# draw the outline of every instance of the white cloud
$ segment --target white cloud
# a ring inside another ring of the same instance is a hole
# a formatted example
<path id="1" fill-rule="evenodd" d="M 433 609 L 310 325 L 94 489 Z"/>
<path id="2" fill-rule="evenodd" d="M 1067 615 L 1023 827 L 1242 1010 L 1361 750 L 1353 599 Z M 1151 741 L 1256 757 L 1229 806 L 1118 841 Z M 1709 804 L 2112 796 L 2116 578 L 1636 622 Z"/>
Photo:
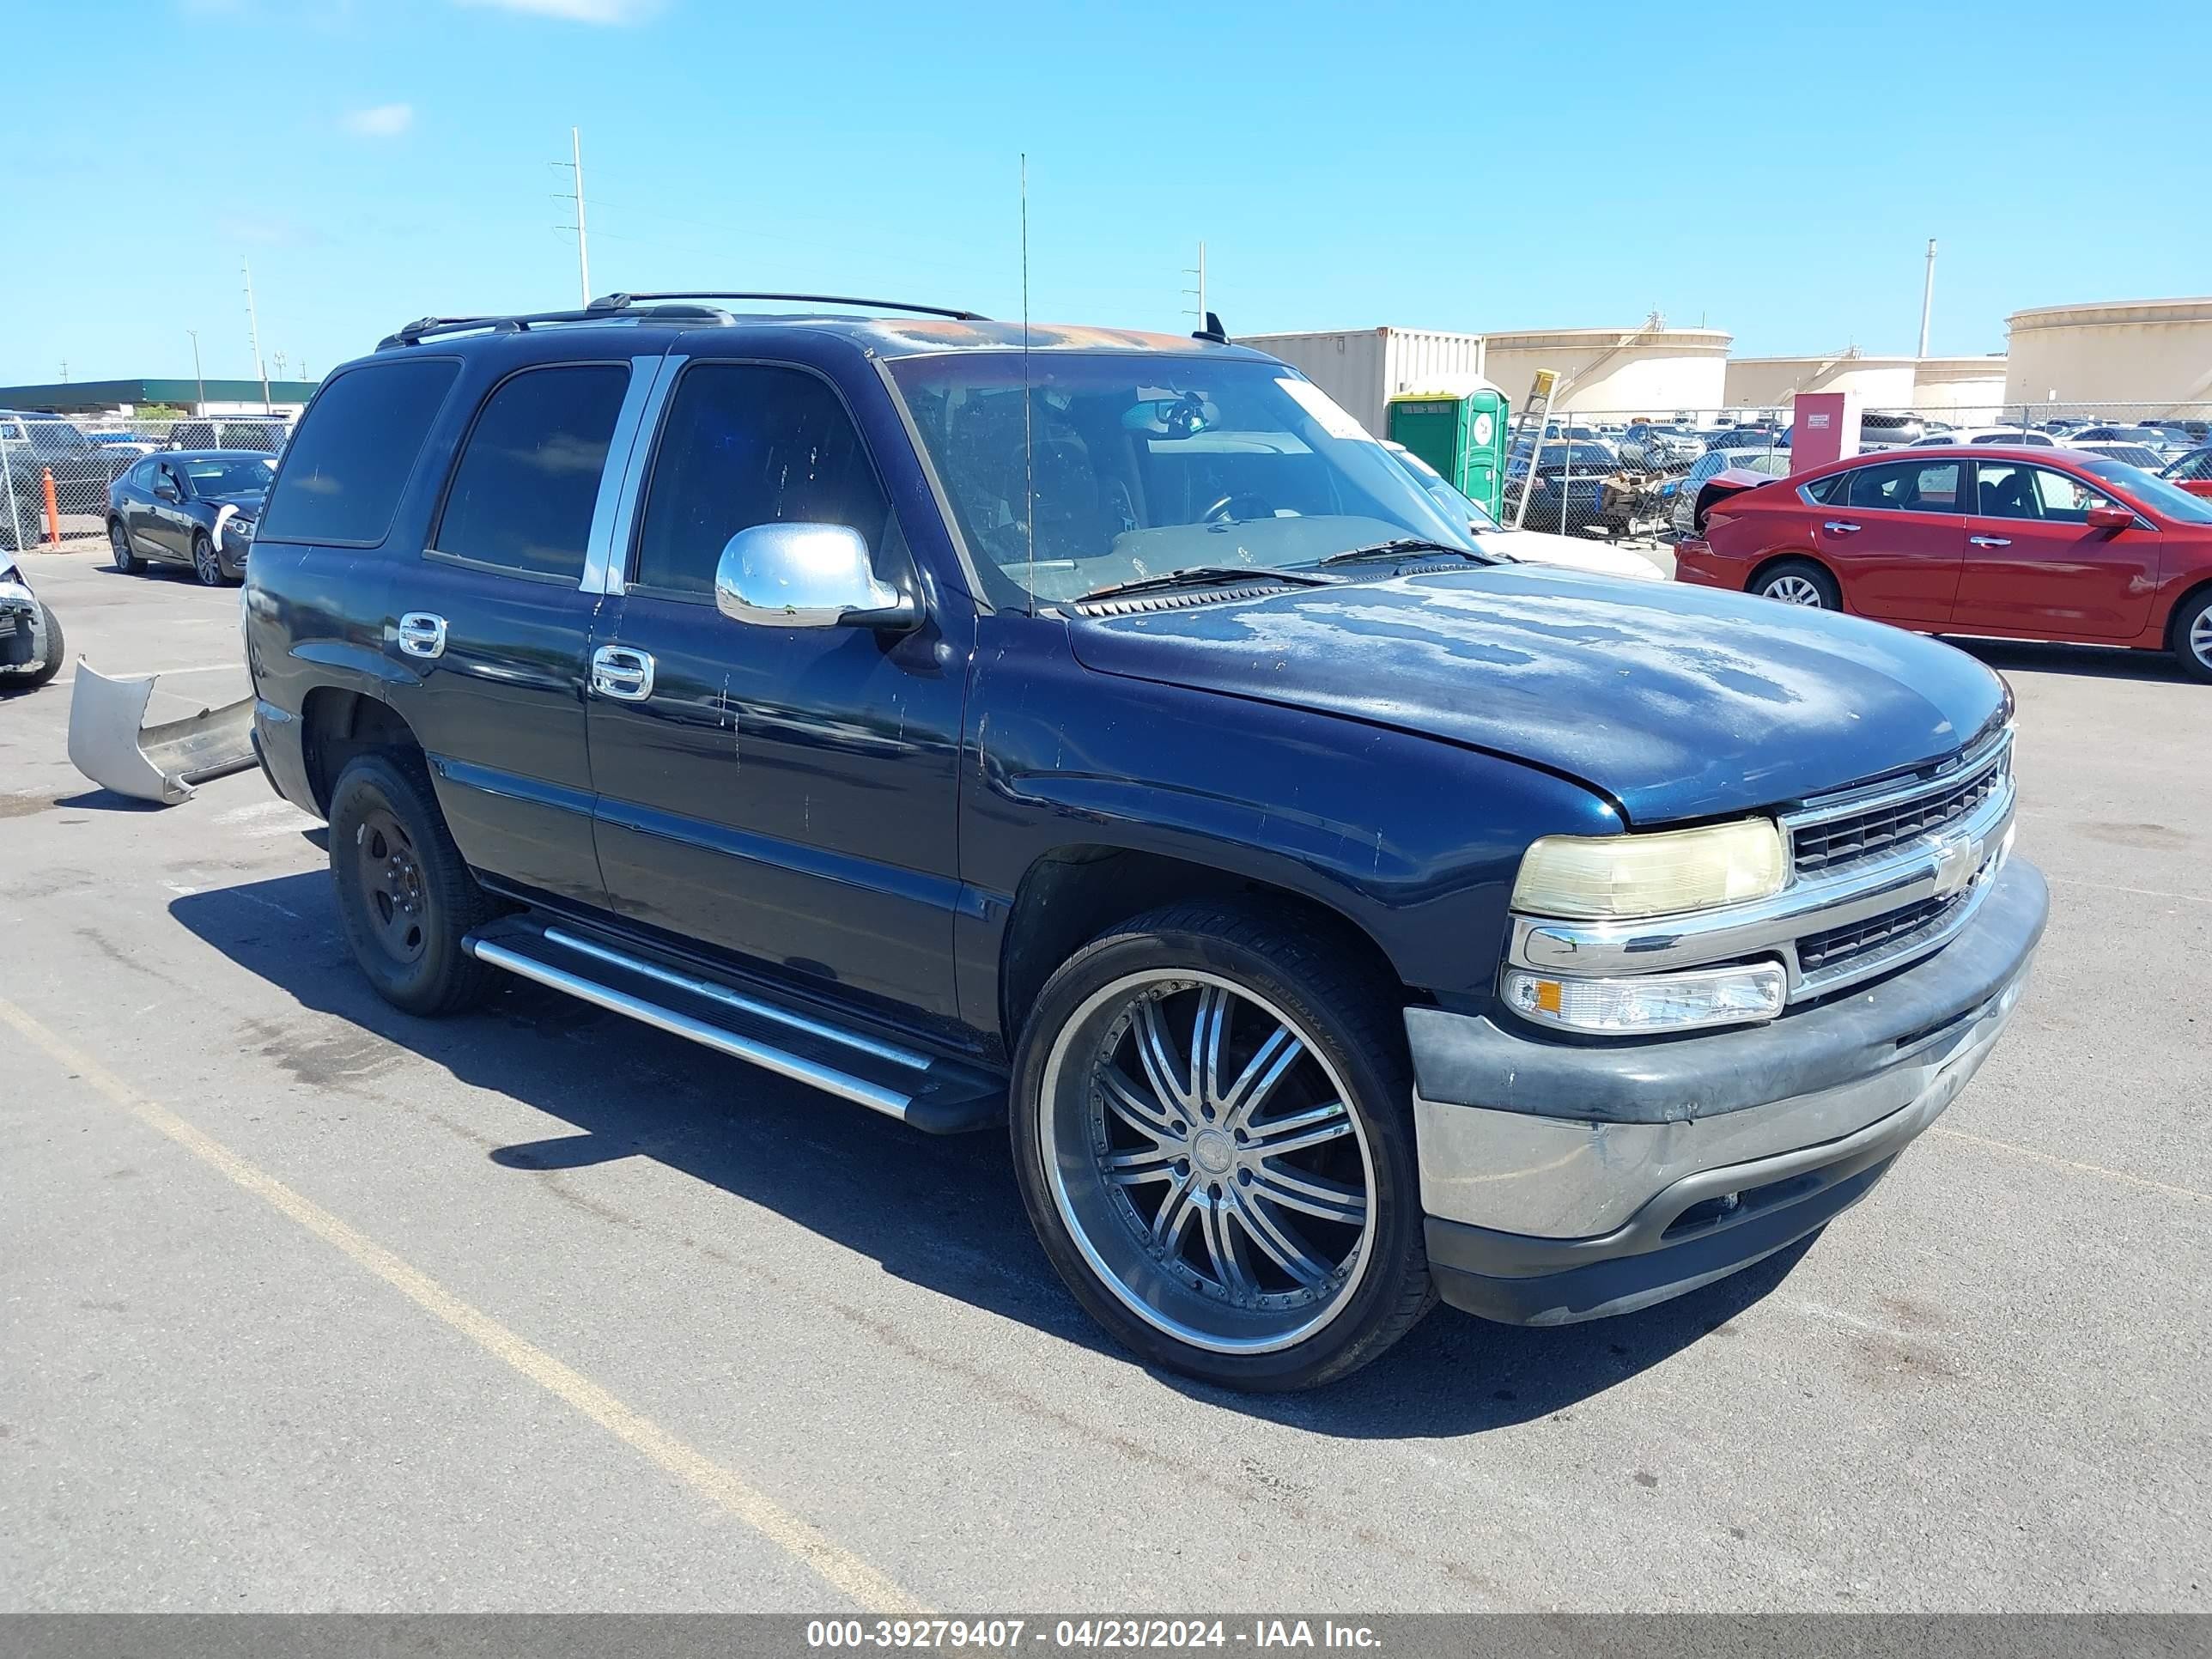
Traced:
<path id="1" fill-rule="evenodd" d="M 404 134 L 412 125 L 415 112 L 411 105 L 404 102 L 366 107 L 348 112 L 341 117 L 341 124 L 346 131 L 357 136 L 374 137 L 391 137 Z"/>
<path id="2" fill-rule="evenodd" d="M 662 0 L 458 0 L 461 3 L 595 25 L 629 25 L 644 21 L 662 9 Z"/>

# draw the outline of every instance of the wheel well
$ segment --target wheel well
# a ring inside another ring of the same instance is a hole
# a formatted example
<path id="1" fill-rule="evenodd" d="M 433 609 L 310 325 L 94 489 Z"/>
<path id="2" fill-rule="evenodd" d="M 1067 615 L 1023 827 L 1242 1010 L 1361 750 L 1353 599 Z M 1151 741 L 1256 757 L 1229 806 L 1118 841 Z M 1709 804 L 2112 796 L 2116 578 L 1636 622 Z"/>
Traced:
<path id="1" fill-rule="evenodd" d="M 420 753 L 420 746 L 405 721 L 386 703 L 349 690 L 324 687 L 309 691 L 301 710 L 303 750 L 308 781 L 319 811 L 327 817 L 335 783 L 346 764 L 358 754 L 378 749 L 410 749 Z"/>
<path id="2" fill-rule="evenodd" d="M 1836 582 L 1839 592 L 1841 586 L 1833 571 L 1818 556 L 1808 552 L 1794 552 L 1769 557 L 1756 567 L 1747 579 L 1746 592 L 1753 591 L 1778 566 L 1794 563 L 1809 565 L 1820 571 L 1832 582 Z"/>
<path id="3" fill-rule="evenodd" d="M 2179 650 L 2180 644 L 2179 628 L 2182 616 L 2188 607 L 2209 591 L 2212 591 L 2212 578 L 2207 578 L 2178 595 L 2168 613 L 2165 634 L 2169 648 Z"/>
<path id="4" fill-rule="evenodd" d="M 1370 934 L 1343 914 L 1296 891 L 1205 865 L 1157 854 L 1103 846 L 1073 846 L 1055 849 L 1033 864 L 1021 882 L 1001 944 L 1000 980 L 1001 1030 L 1010 1053 L 1045 981 L 1081 945 L 1115 923 L 1176 902 L 1240 902 L 1258 906 L 1329 935 L 1351 962 L 1395 986 L 1399 978 L 1387 955 Z"/>

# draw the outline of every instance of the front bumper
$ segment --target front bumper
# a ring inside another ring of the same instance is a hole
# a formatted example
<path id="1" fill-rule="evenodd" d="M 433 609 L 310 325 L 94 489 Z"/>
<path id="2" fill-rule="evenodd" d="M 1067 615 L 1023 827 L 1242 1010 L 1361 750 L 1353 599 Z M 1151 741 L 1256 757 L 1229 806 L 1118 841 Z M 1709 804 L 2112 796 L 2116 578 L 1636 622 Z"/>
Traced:
<path id="1" fill-rule="evenodd" d="M 1430 1261 L 1445 1301 L 1510 1323 L 1563 1323 L 1633 1310 L 1722 1278 L 1816 1230 L 1867 1192 L 1899 1152 L 1947 1107 L 1986 1057 L 2019 999 L 2048 912 L 2047 890 L 2039 872 L 2017 858 L 2007 864 L 1970 924 L 1942 950 L 1893 976 L 1761 1026 L 1648 1042 L 1576 1043 L 1534 1036 L 1492 1018 L 1413 1007 L 1406 1015 L 1416 1076 L 1415 1113 Z"/>

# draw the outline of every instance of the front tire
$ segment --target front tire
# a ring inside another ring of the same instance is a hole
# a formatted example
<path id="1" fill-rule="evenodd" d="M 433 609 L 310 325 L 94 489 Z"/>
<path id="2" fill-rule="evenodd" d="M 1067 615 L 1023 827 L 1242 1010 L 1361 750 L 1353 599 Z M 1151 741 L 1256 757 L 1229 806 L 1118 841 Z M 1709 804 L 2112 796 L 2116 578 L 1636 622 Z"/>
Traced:
<path id="1" fill-rule="evenodd" d="M 331 865 L 343 929 L 357 964 L 380 996 L 404 1012 L 431 1018 L 459 1012 L 482 1000 L 493 972 L 466 951 L 462 939 L 495 909 L 473 879 L 442 820 L 426 771 L 413 756 L 386 752 L 361 756 L 347 764 L 332 792 L 329 842 Z"/>
<path id="2" fill-rule="evenodd" d="M 127 531 L 119 519 L 111 519 L 108 526 L 113 567 L 118 572 L 127 575 L 137 574 L 142 567 L 142 562 L 131 549 Z"/>
<path id="3" fill-rule="evenodd" d="M 1410 1329 L 1434 1300 L 1425 1257 L 1401 1016 L 1387 988 L 1352 969 L 1334 940 L 1226 908 L 1187 904 L 1116 926 L 1080 951 L 1048 979 L 1025 1026 L 1016 1061 L 1010 1117 L 1017 1174 L 1032 1223 L 1053 1264 L 1085 1311 L 1146 1362 L 1227 1388 L 1282 1391 L 1324 1384 L 1370 1362 Z"/>
<path id="4" fill-rule="evenodd" d="M 2212 590 L 2207 590 L 2179 609 L 2172 626 L 2172 643 L 2175 655 L 2185 674 L 2201 681 L 2212 682 Z"/>
<path id="5" fill-rule="evenodd" d="M 220 586 L 225 580 L 221 563 L 210 538 L 204 532 L 195 532 L 191 544 L 191 563 L 198 580 L 205 586 Z"/>
<path id="6" fill-rule="evenodd" d="M 67 647 L 61 625 L 51 607 L 41 602 L 40 606 L 45 643 L 40 661 L 21 683 L 33 689 L 45 685 L 58 675 L 64 659 Z"/>
<path id="7" fill-rule="evenodd" d="M 1808 560 L 1793 559 L 1780 561 L 1760 573 L 1751 586 L 1752 592 L 1786 604 L 1838 611 L 1842 608 L 1839 587 L 1832 574 Z"/>

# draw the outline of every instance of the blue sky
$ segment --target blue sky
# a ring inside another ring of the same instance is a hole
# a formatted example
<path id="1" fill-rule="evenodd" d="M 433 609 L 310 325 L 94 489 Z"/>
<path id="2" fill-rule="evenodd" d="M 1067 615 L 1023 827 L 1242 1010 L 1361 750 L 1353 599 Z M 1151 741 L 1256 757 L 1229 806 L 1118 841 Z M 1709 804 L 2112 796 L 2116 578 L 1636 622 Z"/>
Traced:
<path id="1" fill-rule="evenodd" d="M 1914 349 L 1924 239 L 1940 237 L 1935 351 L 2002 350 L 2004 314 L 2024 306 L 2211 292 L 2212 5 L 2192 3 L 1793 6 L 1445 3 L 741 4 L 699 0 L 90 0 L 19 14 L 9 40 L 55 76 L 12 75 L 0 383 L 189 373 L 194 327 L 210 376 L 252 372 L 239 262 L 252 258 L 264 352 L 319 373 L 414 315 L 569 304 L 578 289 L 563 169 L 571 124 L 583 128 L 594 289 L 696 285 L 875 294 L 1020 313 L 1017 154 L 1029 153 L 1031 311 L 1037 319 L 1185 329 L 1182 270 L 1207 240 L 1212 302 L 1232 332 L 1392 325 L 1471 330 L 1630 325 L 1650 311 L 1732 330 L 1741 354 Z"/>

